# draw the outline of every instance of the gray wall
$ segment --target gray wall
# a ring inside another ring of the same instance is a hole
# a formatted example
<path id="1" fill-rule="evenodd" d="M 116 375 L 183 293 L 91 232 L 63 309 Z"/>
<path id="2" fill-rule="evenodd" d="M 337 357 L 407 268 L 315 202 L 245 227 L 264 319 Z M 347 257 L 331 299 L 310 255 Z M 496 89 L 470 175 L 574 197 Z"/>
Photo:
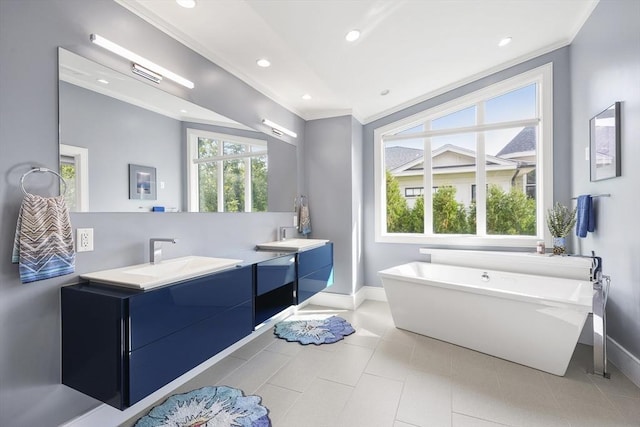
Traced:
<path id="1" fill-rule="evenodd" d="M 572 191 L 573 195 L 610 193 L 612 197 L 596 199 L 596 231 L 583 239 L 577 239 L 574 246 L 585 255 L 593 250 L 603 258 L 604 273 L 613 277 L 607 310 L 608 322 L 608 335 L 640 360 L 640 239 L 640 229 L 638 222 L 640 203 L 638 188 L 640 181 L 640 84 L 640 2 L 621 0 L 601 0 L 571 45 L 571 75 L 572 139 L 573 153 L 571 158 L 572 178 Z M 589 144 L 589 119 L 616 101 L 622 102 L 622 177 L 590 183 L 589 163 L 585 158 L 585 149 Z"/>
<path id="2" fill-rule="evenodd" d="M 361 198 L 361 180 L 359 172 L 361 168 L 361 126 L 350 115 L 333 118 L 315 120 L 307 122 L 304 159 L 311 217 L 312 237 L 328 239 L 334 241 L 334 275 L 335 283 L 327 292 L 346 294 L 351 294 L 361 286 L 359 271 L 362 260 L 354 258 L 354 251 L 359 251 L 361 242 L 359 213 L 355 210 Z"/>
<path id="3" fill-rule="evenodd" d="M 87 148 L 89 153 L 89 212 L 125 212 L 150 211 L 152 206 L 163 206 L 185 210 L 182 202 L 185 162 L 182 156 L 182 142 L 181 122 L 119 100 L 61 81 L 59 90 L 60 104 L 60 127 L 61 143 Z M 157 185 L 157 200 L 129 200 L 129 164 L 156 167 L 157 182 L 165 182 L 164 190 Z"/>
<path id="4" fill-rule="evenodd" d="M 0 0 L 0 163 L 0 216 L 0 426 L 54 426 L 73 418 L 98 405 L 96 401 L 60 384 L 60 336 L 59 287 L 70 282 L 80 273 L 146 261 L 148 238 L 155 235 L 176 236 L 181 242 L 166 249 L 167 257 L 194 254 L 222 256 L 235 250 L 251 248 L 255 243 L 274 239 L 276 226 L 291 223 L 292 214 L 165 214 L 141 213 L 73 214 L 73 227 L 94 227 L 96 251 L 77 255 L 76 274 L 24 285 L 19 282 L 17 266 L 9 263 L 17 215 L 22 198 L 19 186 L 20 177 L 34 165 L 58 169 L 58 108 L 57 47 L 61 46 L 124 73 L 128 73 L 128 63 L 90 43 L 89 33 L 98 33 L 193 80 L 197 86 L 193 92 L 163 81 L 164 89 L 254 128 L 266 130 L 260 119 L 267 117 L 297 132 L 300 146 L 304 141 L 304 121 L 221 69 L 138 18 L 113 1 L 57 0 Z M 48 176 L 30 175 L 30 189 L 43 195 L 56 193 L 58 184 Z"/>
<path id="5" fill-rule="evenodd" d="M 570 107 L 569 48 L 565 47 L 538 57 L 463 86 L 375 121 L 364 126 L 363 168 L 364 178 L 364 253 L 366 253 L 364 283 L 370 286 L 382 286 L 377 271 L 414 260 L 424 260 L 417 250 L 427 244 L 392 244 L 375 242 L 374 215 L 374 133 L 375 129 L 480 89 L 495 83 L 551 62 L 553 63 L 553 93 L 554 172 L 554 199 L 566 205 L 570 203 L 571 153 L 570 137 L 571 133 L 570 119 L 571 115 Z"/>

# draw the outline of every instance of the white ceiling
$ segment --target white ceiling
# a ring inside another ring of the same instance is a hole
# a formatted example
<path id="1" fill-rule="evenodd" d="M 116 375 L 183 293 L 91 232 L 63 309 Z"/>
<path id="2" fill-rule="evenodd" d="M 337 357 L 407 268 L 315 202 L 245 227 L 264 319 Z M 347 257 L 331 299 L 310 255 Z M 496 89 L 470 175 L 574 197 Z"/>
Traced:
<path id="1" fill-rule="evenodd" d="M 172 0 L 114 0 L 246 82 L 285 107 L 307 120 L 350 113 L 362 122 L 366 123 L 410 105 L 527 59 L 569 44 L 599 0 L 198 0 L 195 9 L 184 9 Z M 361 38 L 353 43 L 346 42 L 344 36 L 351 29 L 361 29 Z M 255 65 L 258 58 L 268 58 L 272 65 L 267 69 Z M 503 37 L 513 37 L 512 43 L 500 49 L 497 45 Z M 307 93 L 313 97 L 309 101 L 300 98 Z M 389 93 L 382 97 L 381 92 L 387 89 Z"/>

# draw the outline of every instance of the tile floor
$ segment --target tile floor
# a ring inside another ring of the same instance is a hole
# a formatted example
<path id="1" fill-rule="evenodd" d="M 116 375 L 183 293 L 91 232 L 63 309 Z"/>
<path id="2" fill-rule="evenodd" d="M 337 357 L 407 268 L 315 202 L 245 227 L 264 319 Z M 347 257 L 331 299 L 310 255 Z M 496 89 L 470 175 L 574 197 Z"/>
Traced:
<path id="1" fill-rule="evenodd" d="M 591 347 L 578 345 L 565 377 L 559 377 L 419 335 L 395 329 L 387 303 L 367 301 L 354 312 L 307 305 L 299 314 L 336 314 L 348 320 L 356 329 L 356 333 L 335 344 L 316 346 L 304 346 L 279 339 L 267 331 L 177 390 L 181 393 L 209 385 L 227 385 L 242 389 L 247 395 L 256 394 L 262 397 L 274 427 L 358 426 L 405 427 L 427 426 L 431 427 L 554 426 L 589 427 L 640 426 L 640 390 L 612 365 L 610 380 L 588 374 Z M 137 416 L 123 426 L 134 425 Z"/>

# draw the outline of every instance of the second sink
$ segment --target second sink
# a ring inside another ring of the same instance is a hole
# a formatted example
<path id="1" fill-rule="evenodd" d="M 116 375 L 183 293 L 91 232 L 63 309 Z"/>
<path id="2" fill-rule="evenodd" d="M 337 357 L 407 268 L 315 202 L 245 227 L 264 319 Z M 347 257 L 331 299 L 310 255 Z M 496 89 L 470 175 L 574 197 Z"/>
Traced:
<path id="1" fill-rule="evenodd" d="M 329 240 L 321 239 L 286 239 L 288 240 L 275 241 L 271 242 L 263 243 L 256 245 L 258 249 L 269 250 L 300 251 L 317 247 L 322 246 L 329 242 Z"/>

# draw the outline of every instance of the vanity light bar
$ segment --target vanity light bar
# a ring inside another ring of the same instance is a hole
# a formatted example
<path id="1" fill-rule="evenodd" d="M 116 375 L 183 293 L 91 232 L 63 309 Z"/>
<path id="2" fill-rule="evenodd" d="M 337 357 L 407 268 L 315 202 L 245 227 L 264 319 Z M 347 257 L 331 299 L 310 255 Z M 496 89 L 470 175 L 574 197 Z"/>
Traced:
<path id="1" fill-rule="evenodd" d="M 148 79 L 156 83 L 160 83 L 161 79 L 162 81 L 162 76 L 135 63 L 133 63 L 132 68 L 132 72 L 135 74 Z"/>
<path id="2" fill-rule="evenodd" d="M 156 73 L 188 88 L 192 90 L 195 86 L 194 83 L 189 80 L 170 71 L 123 47 L 108 40 L 103 37 L 96 34 L 90 34 L 90 40 L 94 43 L 116 54 Z"/>
<path id="3" fill-rule="evenodd" d="M 297 138 L 297 134 L 294 132 L 267 119 L 262 119 L 262 123 L 272 128 L 272 131 L 277 134 L 281 136 L 283 133 L 290 136 L 294 138 Z"/>

